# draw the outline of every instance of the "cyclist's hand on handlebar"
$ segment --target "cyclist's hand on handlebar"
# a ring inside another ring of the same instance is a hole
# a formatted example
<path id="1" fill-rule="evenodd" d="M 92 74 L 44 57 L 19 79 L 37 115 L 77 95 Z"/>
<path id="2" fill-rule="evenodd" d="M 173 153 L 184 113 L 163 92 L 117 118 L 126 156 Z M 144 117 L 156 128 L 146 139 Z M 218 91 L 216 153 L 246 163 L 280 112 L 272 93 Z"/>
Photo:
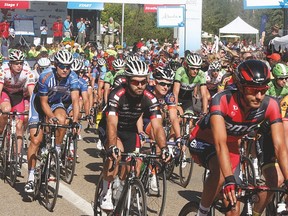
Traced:
<path id="1" fill-rule="evenodd" d="M 49 123 L 51 124 L 55 124 L 59 123 L 59 122 L 58 118 L 54 116 L 54 117 L 49 118 Z"/>
<path id="2" fill-rule="evenodd" d="M 235 205 L 237 201 L 236 194 L 236 181 L 234 176 L 232 175 L 225 177 L 225 182 L 223 186 L 223 192 L 224 198 L 230 202 L 233 207 Z"/>
<path id="3" fill-rule="evenodd" d="M 117 156 L 120 156 L 120 151 L 118 147 L 114 145 L 111 145 L 106 151 L 106 153 L 107 157 L 111 160 L 115 160 L 119 157 Z"/>
<path id="4" fill-rule="evenodd" d="M 167 162 L 171 160 L 171 155 L 167 146 L 166 146 L 162 148 L 161 147 L 161 152 L 162 158 L 164 162 Z"/>
<path id="5" fill-rule="evenodd" d="M 75 134 L 80 133 L 81 128 L 79 123 L 77 122 L 73 122 L 72 125 L 73 133 Z"/>

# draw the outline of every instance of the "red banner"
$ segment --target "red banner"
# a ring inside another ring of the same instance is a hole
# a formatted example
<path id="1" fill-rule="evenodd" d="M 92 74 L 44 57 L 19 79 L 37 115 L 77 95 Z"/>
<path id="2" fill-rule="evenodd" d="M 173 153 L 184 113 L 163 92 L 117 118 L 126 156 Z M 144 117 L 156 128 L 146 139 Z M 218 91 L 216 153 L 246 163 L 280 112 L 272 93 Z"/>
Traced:
<path id="1" fill-rule="evenodd" d="M 11 0 L 8 0 L 4 1 L 0 1 L 0 8 L 3 9 L 29 9 L 30 7 L 30 2 L 28 1 L 17 1 Z"/>
<path id="2" fill-rule="evenodd" d="M 164 6 L 161 4 L 144 4 L 144 13 L 156 13 L 157 11 L 157 7 L 160 6 Z"/>

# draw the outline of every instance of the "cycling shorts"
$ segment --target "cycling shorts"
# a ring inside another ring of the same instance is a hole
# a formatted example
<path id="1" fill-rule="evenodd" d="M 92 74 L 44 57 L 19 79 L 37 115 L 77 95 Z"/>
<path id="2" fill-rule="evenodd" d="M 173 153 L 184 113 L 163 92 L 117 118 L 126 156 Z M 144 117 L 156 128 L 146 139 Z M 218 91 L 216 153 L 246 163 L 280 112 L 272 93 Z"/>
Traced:
<path id="1" fill-rule="evenodd" d="M 261 165 L 261 167 L 265 166 L 268 164 L 273 164 L 277 161 L 276 160 L 275 152 L 273 144 L 272 136 L 270 132 L 266 133 L 263 133 L 259 139 L 260 146 L 262 154 L 262 157 L 260 158 L 258 158 Z"/>
<path id="2" fill-rule="evenodd" d="M 183 103 L 182 104 L 181 106 L 184 112 L 189 111 L 193 111 L 195 113 L 201 113 L 202 109 L 202 99 L 197 99 L 194 97 L 193 96 L 192 101 L 190 100 L 185 100 L 179 99 L 179 103 Z"/>
<path id="3" fill-rule="evenodd" d="M 25 107 L 23 94 L 14 94 L 9 96 L 6 92 L 2 91 L 0 102 L 0 103 L 7 102 L 11 104 L 11 112 L 15 111 L 19 112 L 23 112 L 25 111 Z M 24 120 L 24 115 L 20 115 L 22 116 L 19 116 L 20 120 Z"/>

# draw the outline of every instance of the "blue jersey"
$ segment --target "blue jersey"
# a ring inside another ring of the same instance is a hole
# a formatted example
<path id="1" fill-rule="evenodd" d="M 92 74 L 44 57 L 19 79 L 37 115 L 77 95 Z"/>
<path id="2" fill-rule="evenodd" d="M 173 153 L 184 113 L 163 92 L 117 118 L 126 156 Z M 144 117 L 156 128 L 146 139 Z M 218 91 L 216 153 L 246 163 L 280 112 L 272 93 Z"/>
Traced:
<path id="1" fill-rule="evenodd" d="M 48 103 L 51 104 L 60 103 L 70 97 L 71 91 L 75 90 L 79 90 L 80 88 L 78 77 L 78 75 L 73 71 L 71 71 L 69 75 L 65 78 L 60 81 L 56 79 L 56 69 L 54 68 L 48 68 L 41 73 L 38 82 L 38 88 L 36 94 L 36 96 L 48 96 Z"/>
<path id="2" fill-rule="evenodd" d="M 78 78 L 79 82 L 80 96 L 81 94 L 81 93 L 86 91 L 87 93 L 88 89 L 88 86 L 87 81 L 80 77 Z M 65 97 L 63 100 L 64 104 L 65 103 L 69 102 L 70 103 L 72 102 L 71 95 L 70 93 L 69 97 Z"/>

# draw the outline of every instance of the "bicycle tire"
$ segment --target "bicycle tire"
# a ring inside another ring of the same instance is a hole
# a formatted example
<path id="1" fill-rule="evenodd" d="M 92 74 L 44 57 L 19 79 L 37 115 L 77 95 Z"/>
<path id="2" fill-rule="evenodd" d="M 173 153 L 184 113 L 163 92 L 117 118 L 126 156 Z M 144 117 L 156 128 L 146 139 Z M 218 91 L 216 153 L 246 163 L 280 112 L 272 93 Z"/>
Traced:
<path id="1" fill-rule="evenodd" d="M 45 202 L 45 206 L 48 211 L 52 212 L 56 204 L 57 199 L 58 195 L 60 176 L 59 157 L 57 151 L 54 149 L 50 149 L 48 153 L 47 158 L 45 165 L 45 187 L 44 194 Z"/>
<path id="2" fill-rule="evenodd" d="M 175 166 L 175 159 L 172 159 L 171 161 L 167 163 L 165 167 L 166 179 L 169 180 L 170 180 L 173 174 Z"/>
<path id="3" fill-rule="evenodd" d="M 2 147 L 1 156 L 1 166 L 2 168 L 1 177 L 4 181 L 5 182 L 7 176 L 8 162 L 7 164 L 8 160 L 8 153 L 7 146 L 9 146 L 9 139 L 7 129 L 5 129 L 4 132 Z"/>
<path id="4" fill-rule="evenodd" d="M 185 152 L 183 153 L 182 149 L 181 152 L 179 160 L 180 161 L 179 165 L 179 169 L 180 183 L 182 187 L 186 188 L 189 183 L 191 179 L 193 169 L 194 161 L 193 161 L 189 151 L 189 149 L 187 146 L 185 149 Z"/>
<path id="5" fill-rule="evenodd" d="M 247 157 L 245 156 L 243 156 L 241 163 L 241 172 L 242 170 L 243 183 L 248 185 L 248 184 L 256 186 L 256 181 L 255 172 L 252 161 Z"/>
<path id="6" fill-rule="evenodd" d="M 74 176 L 76 166 L 77 154 L 77 140 L 75 139 L 73 139 L 72 134 L 67 136 L 65 144 L 64 161 L 64 167 L 65 177 L 64 179 L 66 183 L 71 184 L 72 181 Z M 72 144 L 73 146 L 73 150 L 69 150 L 72 149 L 71 146 Z"/>
<path id="7" fill-rule="evenodd" d="M 100 202 L 101 196 L 103 189 L 103 175 L 101 172 L 98 182 L 98 184 L 97 184 L 95 192 L 93 205 L 92 205 L 94 213 L 94 216 L 100 216 L 102 215 L 102 211 L 100 207 Z"/>
<path id="8" fill-rule="evenodd" d="M 42 168 L 40 164 L 38 165 L 36 165 L 34 175 L 34 181 L 35 189 L 33 195 L 33 200 L 37 200 L 39 198 L 40 194 L 41 187 L 42 183 L 42 170 L 41 172 Z"/>
<path id="9" fill-rule="evenodd" d="M 15 134 L 12 134 L 10 141 L 9 154 L 8 153 L 9 159 L 9 183 L 13 188 L 15 185 L 15 183 L 17 179 L 17 172 L 18 154 L 18 148 L 16 136 Z"/>
<path id="10" fill-rule="evenodd" d="M 133 180 L 128 183 L 129 184 L 126 196 L 125 197 L 125 203 L 123 211 L 123 215 L 129 216 L 128 215 L 140 216 L 147 215 L 147 207 L 146 196 L 143 185 L 140 180 L 141 179 L 135 178 Z M 136 208 L 135 205 L 135 203 L 136 204 Z M 136 201 L 136 203 L 135 202 L 133 201 Z"/>
<path id="11" fill-rule="evenodd" d="M 186 203 L 180 211 L 179 216 L 187 216 L 192 215 L 190 216 L 194 215 L 193 216 L 197 215 L 197 214 L 199 207 L 199 202 L 195 201 L 191 201 L 187 203 Z"/>
<path id="12" fill-rule="evenodd" d="M 152 164 L 152 169 L 156 176 L 157 182 L 158 191 L 156 192 L 152 190 L 151 191 L 150 185 L 149 183 L 144 186 L 146 194 L 147 209 L 148 215 L 157 215 L 162 216 L 164 212 L 166 201 L 167 184 L 166 179 L 166 175 L 164 170 L 162 170 L 162 164 L 158 161 L 154 160 Z M 148 166 L 147 169 L 151 169 Z"/>

